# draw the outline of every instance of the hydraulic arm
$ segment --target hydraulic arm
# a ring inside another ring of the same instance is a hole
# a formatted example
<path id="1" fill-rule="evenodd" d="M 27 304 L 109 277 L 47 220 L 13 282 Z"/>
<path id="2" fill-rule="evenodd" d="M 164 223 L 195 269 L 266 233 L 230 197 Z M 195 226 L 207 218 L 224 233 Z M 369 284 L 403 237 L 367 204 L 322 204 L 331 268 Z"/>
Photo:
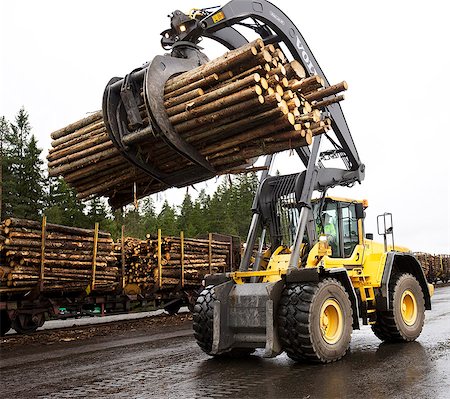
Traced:
<path id="1" fill-rule="evenodd" d="M 124 78 L 113 78 L 105 89 L 103 111 L 106 127 L 113 141 L 127 159 L 167 187 L 180 187 L 213 177 L 215 172 L 206 159 L 177 133 L 171 125 L 165 112 L 162 98 L 165 82 L 173 75 L 193 68 L 206 62 L 207 58 L 200 50 L 198 45 L 202 37 L 210 38 L 232 50 L 243 45 L 249 41 L 234 27 L 239 25 L 251 29 L 261 36 L 265 44 L 276 43 L 286 46 L 293 59 L 301 63 L 308 75 L 318 74 L 325 81 L 325 87 L 330 85 L 302 35 L 286 14 L 268 1 L 232 0 L 221 8 L 196 10 L 187 15 L 178 10 L 174 11 L 171 16 L 171 27 L 162 33 L 161 45 L 167 50 L 171 50 L 170 56 L 158 56 L 144 66 L 133 71 Z M 291 263 L 292 267 L 298 263 L 298 251 L 307 223 L 312 191 L 318 189 L 324 191 L 329 187 L 340 185 L 351 185 L 364 179 L 364 166 L 361 162 L 340 105 L 336 103 L 326 107 L 326 111 L 332 122 L 332 128 L 335 138 L 325 135 L 332 145 L 331 155 L 342 160 L 343 168 L 323 168 L 320 150 L 322 135 L 315 137 L 312 149 L 301 147 L 295 149 L 305 168 L 302 184 L 296 188 L 297 204 L 301 215 Z M 134 144 L 140 137 L 157 133 L 171 148 L 192 161 L 192 166 L 175 175 L 164 173 L 140 156 L 139 145 Z M 137 105 L 140 87 L 144 87 L 144 95 L 151 118 L 151 126 L 130 135 L 125 124 L 126 117 L 136 125 L 142 123 Z M 258 201 L 255 199 L 254 216 L 252 226 L 246 248 L 253 247 L 256 236 L 254 231 L 259 223 Z M 246 270 L 249 264 L 250 254 L 247 250 L 241 265 L 241 270 Z"/>

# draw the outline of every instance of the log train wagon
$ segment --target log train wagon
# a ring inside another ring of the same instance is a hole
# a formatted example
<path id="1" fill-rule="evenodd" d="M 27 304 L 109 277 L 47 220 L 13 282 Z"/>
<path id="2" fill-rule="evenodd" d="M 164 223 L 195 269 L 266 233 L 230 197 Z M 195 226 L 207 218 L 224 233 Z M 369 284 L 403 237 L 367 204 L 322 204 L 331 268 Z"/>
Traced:
<path id="1" fill-rule="evenodd" d="M 439 281 L 446 283 L 450 280 L 450 255 L 446 254 L 433 254 L 421 252 L 415 252 L 414 254 L 420 262 L 424 270 L 428 282 L 432 283 L 436 283 Z"/>
<path id="2" fill-rule="evenodd" d="M 182 231 L 178 237 L 163 237 L 160 229 L 155 236 L 148 235 L 145 240 L 125 237 L 123 227 L 121 239 L 115 243 L 109 233 L 98 230 L 98 223 L 92 230 L 47 223 L 45 216 L 41 222 L 12 218 L 3 221 L 0 227 L 0 333 L 4 336 L 12 327 L 19 333 L 33 332 L 48 319 L 108 313 L 121 313 L 138 310 L 164 308 L 170 313 L 176 313 L 181 306 L 193 304 L 205 274 L 234 270 L 239 260 L 240 241 L 235 237 L 211 233 L 204 239 L 185 238 Z"/>

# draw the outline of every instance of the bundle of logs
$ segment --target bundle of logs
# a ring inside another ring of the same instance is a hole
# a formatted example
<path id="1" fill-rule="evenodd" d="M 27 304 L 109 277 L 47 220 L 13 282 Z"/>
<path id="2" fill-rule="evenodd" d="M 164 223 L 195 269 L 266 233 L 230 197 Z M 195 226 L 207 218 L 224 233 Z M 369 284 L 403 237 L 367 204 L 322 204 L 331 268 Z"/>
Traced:
<path id="1" fill-rule="evenodd" d="M 115 248 L 117 256 L 125 260 L 124 268 L 125 288 L 125 293 L 142 293 L 173 289 L 177 287 L 193 288 L 201 286 L 202 280 L 206 274 L 229 271 L 230 251 L 230 243 L 211 240 L 195 239 L 186 239 L 179 237 L 167 237 L 161 238 L 160 251 L 158 251 L 158 238 L 148 236 L 147 240 L 142 240 L 128 237 L 124 239 L 123 254 L 121 244 L 117 243 Z"/>
<path id="2" fill-rule="evenodd" d="M 32 289 L 38 287 L 43 291 L 51 291 L 55 290 L 70 291 L 83 290 L 87 288 L 99 290 L 110 290 L 116 287 L 118 279 L 118 269 L 117 260 L 114 254 L 114 243 L 109 233 L 99 231 L 38 222 L 24 219 L 11 218 L 5 220 L 0 227 L 0 286 L 2 290 L 19 290 Z"/>
<path id="3" fill-rule="evenodd" d="M 440 254 L 435 255 L 433 254 L 421 252 L 416 252 L 414 254 L 421 264 L 428 282 L 435 283 L 439 280 L 445 283 L 450 280 L 450 255 Z"/>
<path id="4" fill-rule="evenodd" d="M 266 45 L 259 39 L 194 69 L 169 79 L 165 85 L 164 103 L 168 117 L 176 132 L 205 158 L 218 174 L 241 172 L 260 156 L 311 144 L 313 136 L 321 134 L 330 129 L 331 121 L 322 114 L 325 107 L 344 99 L 338 94 L 347 89 L 346 81 L 325 88 L 323 79 L 318 76 L 307 77 L 301 64 L 296 61 L 288 62 L 281 49 L 275 44 Z M 101 112 L 96 112 L 90 116 L 52 133 L 52 148 L 48 156 L 48 167 L 50 176 L 61 176 L 76 189 L 80 199 L 96 196 L 109 197 L 112 206 L 121 206 L 143 196 L 163 190 L 169 187 L 130 164 L 114 146 L 106 131 Z M 176 174 L 185 169 L 191 162 L 166 145 L 163 140 L 152 133 L 152 126 L 142 92 L 139 107 L 143 124 L 138 128 L 128 121 L 128 129 L 131 133 L 126 136 L 126 145 L 139 145 L 140 157 L 167 174 Z"/>

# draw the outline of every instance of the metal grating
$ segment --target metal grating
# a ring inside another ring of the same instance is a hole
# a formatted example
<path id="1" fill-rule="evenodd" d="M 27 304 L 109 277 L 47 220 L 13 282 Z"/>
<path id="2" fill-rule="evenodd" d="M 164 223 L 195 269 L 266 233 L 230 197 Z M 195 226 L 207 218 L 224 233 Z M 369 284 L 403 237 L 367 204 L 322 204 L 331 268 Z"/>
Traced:
<path id="1" fill-rule="evenodd" d="M 267 185 L 263 198 L 261 198 L 264 219 L 268 225 L 272 244 L 276 246 L 281 245 L 292 246 L 295 236 L 296 229 L 299 219 L 299 213 L 295 193 L 295 185 L 298 174 L 272 177 L 267 183 Z"/>

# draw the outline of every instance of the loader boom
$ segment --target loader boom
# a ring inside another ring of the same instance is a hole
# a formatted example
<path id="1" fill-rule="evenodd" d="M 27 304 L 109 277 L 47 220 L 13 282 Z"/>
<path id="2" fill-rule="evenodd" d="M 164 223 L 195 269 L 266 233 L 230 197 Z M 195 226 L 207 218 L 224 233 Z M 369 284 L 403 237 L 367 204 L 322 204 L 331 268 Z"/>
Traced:
<path id="1" fill-rule="evenodd" d="M 284 43 L 294 59 L 301 63 L 309 76 L 317 74 L 323 78 L 327 88 L 329 83 L 302 35 L 289 18 L 278 8 L 266 0 L 262 0 L 257 3 L 246 0 L 232 0 L 220 9 L 212 11 L 208 10 L 201 14 L 203 18 L 187 26 L 183 32 L 178 27 L 187 19 L 177 10 L 172 16 L 172 29 L 163 32 L 162 44 L 166 47 L 177 47 L 179 42 L 192 41 L 195 45 L 201 36 L 213 39 L 231 49 L 241 46 L 248 40 L 232 26 L 242 24 L 244 20 L 253 19 L 253 24 L 246 24 L 260 34 L 266 45 L 275 42 Z M 320 155 L 319 151 L 321 136 L 315 137 L 311 152 L 308 147 L 295 148 L 306 169 L 303 184 L 298 191 L 298 205 L 300 212 L 300 220 L 290 264 L 291 269 L 298 264 L 302 239 L 306 228 L 312 193 L 315 188 L 324 192 L 330 187 L 341 185 L 347 186 L 364 180 L 365 167 L 361 162 L 352 137 L 339 103 L 326 107 L 331 118 L 333 131 L 337 140 L 333 142 L 335 149 L 334 153 L 342 159 L 345 169 L 333 168 L 325 168 L 318 162 Z M 241 262 L 240 270 L 244 271 L 248 269 L 250 263 L 251 251 L 255 243 L 256 237 L 255 233 L 259 223 L 258 200 L 255 198 L 254 215 L 246 243 L 246 250 Z M 316 237 L 310 237 L 310 246 Z"/>

